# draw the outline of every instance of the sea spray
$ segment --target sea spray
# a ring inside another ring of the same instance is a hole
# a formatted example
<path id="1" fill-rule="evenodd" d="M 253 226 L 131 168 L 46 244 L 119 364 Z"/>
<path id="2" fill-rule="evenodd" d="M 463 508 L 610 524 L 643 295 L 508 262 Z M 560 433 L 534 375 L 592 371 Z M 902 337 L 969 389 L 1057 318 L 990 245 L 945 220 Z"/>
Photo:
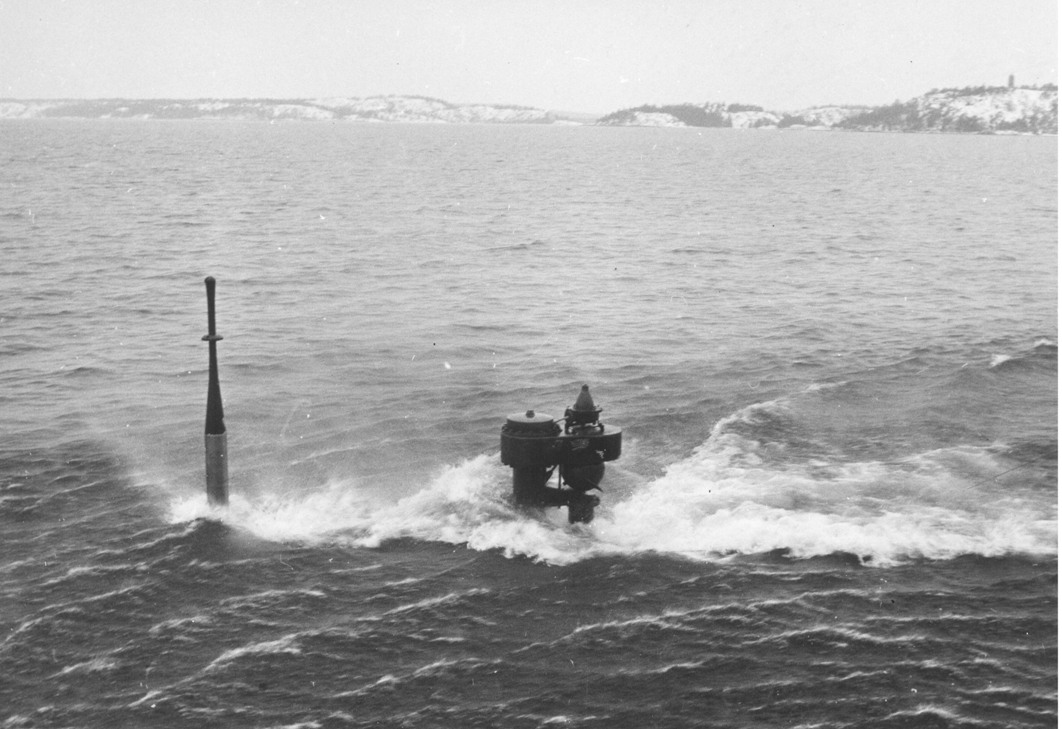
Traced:
<path id="1" fill-rule="evenodd" d="M 1001 484 L 993 477 L 1007 467 L 987 450 L 969 447 L 918 454 L 902 462 L 821 463 L 765 465 L 755 457 L 756 444 L 719 429 L 689 457 L 672 465 L 661 477 L 643 483 L 618 502 L 607 499 L 594 525 L 567 525 L 560 510 L 519 508 L 511 503 L 504 470 L 489 453 L 441 469 L 422 490 L 393 502 L 368 497 L 354 482 L 335 481 L 316 491 L 234 497 L 223 522 L 268 541 L 341 544 L 373 549 L 390 540 L 406 538 L 460 545 L 564 565 L 598 556 L 663 553 L 712 562 L 735 554 L 752 555 L 781 550 L 795 559 L 848 553 L 871 565 L 890 565 L 913 559 L 949 559 L 960 555 L 1053 554 L 1058 550 L 1051 507 L 1011 497 L 1012 483 Z M 213 516 L 202 497 L 176 499 L 170 508 L 174 522 Z"/>

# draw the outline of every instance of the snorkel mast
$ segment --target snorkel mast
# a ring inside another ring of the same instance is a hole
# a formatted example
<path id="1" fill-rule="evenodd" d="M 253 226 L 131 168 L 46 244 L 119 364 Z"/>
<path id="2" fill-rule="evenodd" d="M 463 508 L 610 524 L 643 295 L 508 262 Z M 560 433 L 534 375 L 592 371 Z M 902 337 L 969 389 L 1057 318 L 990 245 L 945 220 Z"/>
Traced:
<path id="1" fill-rule="evenodd" d="M 223 338 L 216 333 L 215 314 L 215 279 L 208 276 L 205 280 L 207 297 L 208 319 L 208 334 L 203 336 L 201 340 L 209 342 L 209 377 L 205 426 L 205 448 L 206 482 L 208 500 L 211 506 L 224 506 L 228 504 L 227 439 L 219 381 L 216 344 Z"/>

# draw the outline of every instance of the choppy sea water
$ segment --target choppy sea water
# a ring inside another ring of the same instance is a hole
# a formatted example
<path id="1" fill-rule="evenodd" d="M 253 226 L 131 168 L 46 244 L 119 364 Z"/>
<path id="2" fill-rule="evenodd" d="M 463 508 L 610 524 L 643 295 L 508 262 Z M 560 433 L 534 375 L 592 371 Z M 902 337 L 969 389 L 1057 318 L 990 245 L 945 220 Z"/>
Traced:
<path id="1" fill-rule="evenodd" d="M 0 125 L 0 658 L 0 727 L 442 727 L 1029 727 L 1057 725 L 1057 154 L 1055 138 L 528 127 L 145 122 L 8 121 Z M 608 423 L 624 428 L 624 455 L 610 466 L 594 524 L 570 526 L 561 511 L 516 509 L 497 443 L 506 415 L 530 408 L 560 416 L 587 382 Z M 211 511 L 204 493 L 202 435 L 206 388 L 204 275 L 217 277 L 220 370 L 228 430 L 232 505 Z"/>

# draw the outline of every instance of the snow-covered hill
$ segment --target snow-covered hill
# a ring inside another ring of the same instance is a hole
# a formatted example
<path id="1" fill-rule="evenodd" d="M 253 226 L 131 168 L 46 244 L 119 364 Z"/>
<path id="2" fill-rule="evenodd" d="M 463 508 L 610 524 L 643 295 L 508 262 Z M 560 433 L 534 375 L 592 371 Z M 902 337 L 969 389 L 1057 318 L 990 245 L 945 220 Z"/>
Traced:
<path id="1" fill-rule="evenodd" d="M 1058 134 L 1058 97 L 1057 86 L 1038 88 L 980 87 L 972 88 L 935 90 L 904 103 L 899 102 L 846 118 L 837 125 L 844 128 L 880 131 L 905 131 L 1046 133 Z"/>
<path id="2" fill-rule="evenodd" d="M 765 110 L 757 106 L 708 102 L 702 105 L 686 104 L 662 106 L 646 106 L 618 111 L 598 120 L 596 124 L 615 126 L 679 126 L 716 127 L 746 129 L 753 128 L 781 128 L 797 126 L 802 127 L 830 128 L 850 116 L 868 111 L 873 107 L 850 107 L 832 106 L 816 107 L 791 113 Z"/>
<path id="3" fill-rule="evenodd" d="M 26 101 L 0 100 L 0 118 L 109 118 L 176 119 L 206 118 L 211 119 L 286 120 L 447 123 L 500 123 L 549 124 L 567 121 L 564 117 L 544 110 L 527 107 L 480 104 L 453 104 L 442 100 L 416 96 L 377 96 L 364 98 L 339 97 L 335 98 L 284 100 L 264 99 L 211 100 L 38 100 Z"/>
<path id="4" fill-rule="evenodd" d="M 911 100 L 878 107 L 856 106 L 822 106 L 790 112 L 769 111 L 755 106 L 716 103 L 646 106 L 618 111 L 598 120 L 597 124 L 621 126 L 685 126 L 747 128 L 789 128 L 846 129 L 872 131 L 971 132 L 986 133 L 1058 133 L 1057 86 L 1038 87 L 987 87 L 935 90 Z"/>
<path id="5" fill-rule="evenodd" d="M 529 107 L 480 104 L 455 104 L 438 99 L 416 96 L 343 97 L 287 100 L 267 99 L 139 100 L 0 100 L 0 119 L 55 118 L 219 119 L 434 123 L 549 124 L 591 123 L 619 126 L 681 126 L 743 128 L 803 128 L 878 131 L 919 131 L 1001 133 L 1058 133 L 1057 86 L 1038 87 L 987 87 L 935 90 L 911 100 L 883 106 L 821 106 L 789 112 L 770 111 L 757 106 L 714 103 L 646 106 L 618 111 L 593 121 L 582 115 L 568 115 Z"/>

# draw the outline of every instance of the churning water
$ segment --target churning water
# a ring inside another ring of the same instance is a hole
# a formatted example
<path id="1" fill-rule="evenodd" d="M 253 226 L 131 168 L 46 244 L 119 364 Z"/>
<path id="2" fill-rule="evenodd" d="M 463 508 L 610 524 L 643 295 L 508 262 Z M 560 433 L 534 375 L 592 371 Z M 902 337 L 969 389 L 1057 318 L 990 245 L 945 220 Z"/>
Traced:
<path id="1" fill-rule="evenodd" d="M 693 727 L 1031 727 L 1057 724 L 1057 151 L 1055 138 L 568 127 L 9 121 L 0 125 L 0 540 L 0 727 Z M 497 443 L 506 415 L 531 408 L 559 416 L 587 382 L 608 423 L 624 428 L 624 455 L 610 466 L 594 524 L 569 526 L 561 512 L 516 509 Z M 217 277 L 220 370 L 229 436 L 231 506 L 212 512 L 204 498 L 202 434 L 206 388 L 204 275 Z"/>

